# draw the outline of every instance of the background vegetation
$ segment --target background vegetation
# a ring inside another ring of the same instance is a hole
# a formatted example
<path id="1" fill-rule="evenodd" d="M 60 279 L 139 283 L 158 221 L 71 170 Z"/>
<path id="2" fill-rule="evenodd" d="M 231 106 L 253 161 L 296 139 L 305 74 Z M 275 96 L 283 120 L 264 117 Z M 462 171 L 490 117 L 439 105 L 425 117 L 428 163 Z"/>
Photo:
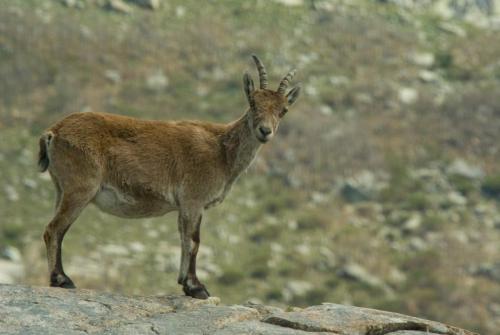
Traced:
<path id="1" fill-rule="evenodd" d="M 271 83 L 276 83 L 293 66 L 305 90 L 300 100 L 282 123 L 277 139 L 269 143 L 223 204 L 205 215 L 199 261 L 200 276 L 211 292 L 226 304 L 251 300 L 280 305 L 306 306 L 326 301 L 385 309 L 441 321 L 489 334 L 500 333 L 500 213 L 499 209 L 500 189 L 500 36 L 495 29 L 482 28 L 458 19 L 445 19 L 430 11 L 402 8 L 384 1 L 287 1 L 243 1 L 166 0 L 154 11 L 127 2 L 129 14 L 113 10 L 113 1 L 0 0 L 0 250 L 0 273 L 15 262 L 20 270 L 1 279 L 47 286 L 45 253 L 41 235 L 53 211 L 54 191 L 48 175 L 36 173 L 37 139 L 45 127 L 74 111 L 103 111 L 142 118 L 161 119 L 199 119 L 225 123 L 238 117 L 247 107 L 241 88 L 242 72 L 255 69 L 248 55 L 258 53 L 268 68 Z M 138 294 L 181 293 L 176 281 L 179 258 L 179 245 L 175 213 L 159 219 L 125 220 L 106 215 L 91 206 L 83 213 L 64 241 L 66 271 L 80 287 Z"/>

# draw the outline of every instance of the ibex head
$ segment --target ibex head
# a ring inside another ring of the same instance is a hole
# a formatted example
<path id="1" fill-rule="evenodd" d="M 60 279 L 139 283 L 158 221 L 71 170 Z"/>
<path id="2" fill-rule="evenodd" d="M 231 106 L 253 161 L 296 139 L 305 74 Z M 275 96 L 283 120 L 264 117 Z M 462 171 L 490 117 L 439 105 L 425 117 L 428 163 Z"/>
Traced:
<path id="1" fill-rule="evenodd" d="M 263 64 L 257 56 L 251 55 L 256 64 L 258 70 L 260 83 L 260 89 L 255 89 L 253 81 L 249 74 L 245 73 L 243 79 L 245 93 L 250 106 L 249 115 L 250 126 L 255 136 L 261 143 L 265 143 L 272 139 L 278 127 L 281 118 L 287 113 L 288 109 L 297 99 L 300 93 L 300 86 L 293 87 L 286 95 L 287 87 L 295 74 L 295 70 L 290 71 L 281 81 L 276 91 L 267 89 L 267 73 Z"/>

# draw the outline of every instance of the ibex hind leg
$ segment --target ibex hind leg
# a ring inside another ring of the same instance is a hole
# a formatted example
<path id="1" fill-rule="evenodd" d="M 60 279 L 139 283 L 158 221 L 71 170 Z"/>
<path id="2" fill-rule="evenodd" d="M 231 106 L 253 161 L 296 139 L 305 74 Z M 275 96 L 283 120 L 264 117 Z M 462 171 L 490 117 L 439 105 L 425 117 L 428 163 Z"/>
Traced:
<path id="1" fill-rule="evenodd" d="M 58 140 L 57 136 L 54 136 L 50 144 L 49 153 L 49 164 L 48 168 L 56 188 L 56 210 L 53 218 L 47 226 L 43 235 L 47 250 L 48 268 L 50 275 L 50 285 L 55 287 L 74 288 L 74 284 L 64 271 L 62 261 L 62 244 L 65 234 L 81 212 L 94 197 L 99 187 L 100 182 L 99 178 L 100 174 L 95 164 L 81 151 Z"/>
<path id="2" fill-rule="evenodd" d="M 71 288 L 75 287 L 71 279 L 65 273 L 63 269 L 62 258 L 62 244 L 64 236 L 70 227 L 95 194 L 95 188 L 88 188 L 86 189 L 80 189 L 77 191 L 63 190 L 54 217 L 45 229 L 44 238 L 47 250 L 48 267 L 50 275 L 50 286 L 56 287 Z"/>

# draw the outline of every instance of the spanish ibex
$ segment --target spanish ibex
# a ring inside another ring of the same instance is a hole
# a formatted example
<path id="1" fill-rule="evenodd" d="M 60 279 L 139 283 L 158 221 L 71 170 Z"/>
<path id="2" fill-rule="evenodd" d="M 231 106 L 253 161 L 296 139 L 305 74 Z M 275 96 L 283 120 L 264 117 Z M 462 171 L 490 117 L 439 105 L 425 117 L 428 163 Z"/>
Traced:
<path id="1" fill-rule="evenodd" d="M 46 246 L 51 286 L 69 288 L 76 287 L 63 270 L 61 245 L 66 232 L 88 204 L 93 203 L 103 211 L 120 217 L 133 218 L 161 216 L 170 211 L 178 210 L 178 225 L 181 241 L 181 260 L 178 281 L 186 295 L 205 300 L 210 294 L 196 276 L 196 258 L 200 241 L 200 227 L 203 211 L 223 201 L 236 179 L 252 162 L 262 144 L 273 138 L 281 119 L 299 96 L 300 86 L 294 87 L 285 95 L 287 87 L 296 71 L 291 71 L 284 77 L 276 91 L 267 89 L 268 84 L 266 70 L 259 58 L 252 54 L 259 73 L 260 89 L 255 89 L 250 74 L 244 73 L 244 91 L 250 107 L 241 118 L 228 124 L 218 124 L 196 121 L 146 121 L 117 115 L 89 112 L 71 114 L 48 129 L 40 138 L 39 167 L 42 172 L 48 170 L 56 188 L 56 209 L 54 217 L 47 226 L 43 236 Z"/>

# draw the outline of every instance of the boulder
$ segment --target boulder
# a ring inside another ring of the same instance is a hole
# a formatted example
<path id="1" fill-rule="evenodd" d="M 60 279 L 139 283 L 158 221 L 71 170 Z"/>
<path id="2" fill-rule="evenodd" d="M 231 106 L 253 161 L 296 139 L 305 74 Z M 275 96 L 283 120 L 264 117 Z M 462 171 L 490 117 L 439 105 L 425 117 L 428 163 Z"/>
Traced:
<path id="1" fill-rule="evenodd" d="M 500 262 L 496 262 L 498 263 L 483 263 L 477 266 L 471 268 L 469 271 L 472 275 L 485 277 L 491 280 L 495 281 L 500 282 Z"/>
<path id="2" fill-rule="evenodd" d="M 161 69 L 157 69 L 149 75 L 146 79 L 146 84 L 149 89 L 153 91 L 161 91 L 168 86 L 169 82 L 168 78 Z"/>
<path id="3" fill-rule="evenodd" d="M 22 257 L 20 252 L 17 248 L 10 246 L 0 247 L 0 283 L 9 284 L 15 283 L 24 276 L 25 272 L 25 268 L 22 261 Z"/>
<path id="4" fill-rule="evenodd" d="M 236 305 L 227 306 L 221 305 L 218 298 L 212 297 L 206 300 L 198 300 L 183 296 L 168 296 L 134 297 L 79 289 L 75 290 L 68 290 L 57 288 L 31 287 L 16 285 L 0 285 L 0 309 L 2 334 L 155 334 L 216 334 L 220 335 L 233 334 L 292 334 L 296 335 L 327 334 L 347 334 L 354 335 L 377 334 L 400 335 L 429 335 L 436 334 L 459 335 L 471 335 L 471 332 L 436 322 L 384 311 L 328 303 L 303 309 L 293 308 L 288 312 L 278 308 L 256 304 Z"/>
<path id="5" fill-rule="evenodd" d="M 379 278 L 372 274 L 360 265 L 353 262 L 349 262 L 339 269 L 336 273 L 341 277 L 350 280 L 356 281 L 364 284 L 371 287 L 381 289 L 387 293 L 391 293 L 391 289 Z"/>
<path id="6" fill-rule="evenodd" d="M 74 8 L 81 9 L 85 8 L 86 4 L 86 1 L 82 0 L 62 0 L 61 3 L 66 6 L 70 8 Z"/>
<path id="7" fill-rule="evenodd" d="M 485 174 L 483 170 L 480 166 L 474 165 L 462 159 L 456 159 L 448 166 L 447 171 L 447 175 L 456 175 L 467 178 L 472 179 L 478 179 L 483 178 Z"/>
<path id="8" fill-rule="evenodd" d="M 16 282 L 24 276 L 25 271 L 24 267 L 22 263 L 16 262 L 0 259 L 0 283 L 11 284 Z"/>
<path id="9" fill-rule="evenodd" d="M 351 178 L 349 178 L 342 183 L 339 191 L 341 196 L 347 201 L 353 203 L 361 202 L 371 200 L 375 195 L 385 184 L 378 180 L 378 179 L 372 172 L 368 171 L 364 171 L 359 174 Z"/>
<path id="10" fill-rule="evenodd" d="M 500 0 L 420 0 L 377 0 L 381 3 L 391 3 L 409 11 L 423 10 L 432 12 L 442 19 L 455 20 L 462 20 L 479 27 L 488 27 L 492 26 L 500 15 Z"/>
<path id="11" fill-rule="evenodd" d="M 410 57 L 411 61 L 416 65 L 424 67 L 429 67 L 433 66 L 435 61 L 435 57 L 433 53 L 429 52 L 416 52 L 410 55 Z"/>
<path id="12" fill-rule="evenodd" d="M 150 9 L 155 10 L 159 8 L 160 6 L 160 0 L 132 0 L 129 2 L 131 2 L 138 5 L 139 6 Z"/>
<path id="13" fill-rule="evenodd" d="M 108 0 L 106 6 L 109 10 L 124 14 L 128 14 L 132 13 L 132 7 L 126 3 L 121 0 Z"/>
<path id="14" fill-rule="evenodd" d="M 416 89 L 408 87 L 401 87 L 398 91 L 398 96 L 400 101 L 404 104 L 411 104 L 415 103 L 418 99 L 418 92 Z"/>
<path id="15" fill-rule="evenodd" d="M 418 76 L 421 81 L 427 83 L 432 83 L 437 82 L 440 80 L 439 75 L 435 72 L 427 70 L 421 70 L 420 72 L 419 70 Z"/>

